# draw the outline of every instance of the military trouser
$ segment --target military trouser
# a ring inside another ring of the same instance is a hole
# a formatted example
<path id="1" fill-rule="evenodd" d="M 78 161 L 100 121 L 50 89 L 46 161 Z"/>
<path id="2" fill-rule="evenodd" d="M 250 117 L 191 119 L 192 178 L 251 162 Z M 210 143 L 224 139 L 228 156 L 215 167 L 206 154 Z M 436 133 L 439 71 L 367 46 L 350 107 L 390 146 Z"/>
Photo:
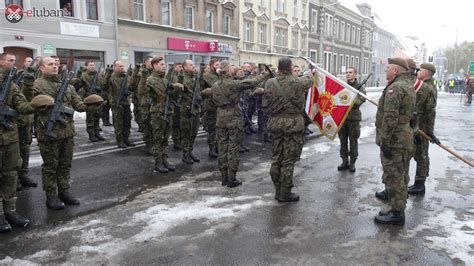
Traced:
<path id="1" fill-rule="evenodd" d="M 267 123 L 270 117 L 270 115 L 269 111 L 267 107 L 262 107 L 261 110 L 262 115 L 261 113 L 262 118 L 261 121 L 262 127 L 260 127 L 260 117 L 259 120 L 259 130 L 260 128 L 263 132 L 265 136 L 269 136 L 271 135 L 269 129 L 268 131 Z"/>
<path id="2" fill-rule="evenodd" d="M 131 110 L 129 105 L 113 105 L 112 107 L 113 125 L 115 130 L 115 134 L 117 141 L 121 141 L 129 138 L 130 134 L 131 124 L 132 115 L 131 117 Z"/>
<path id="3" fill-rule="evenodd" d="M 172 131 L 172 135 L 173 143 L 176 145 L 181 145 L 181 139 L 180 120 L 180 114 L 179 107 L 175 107 L 174 110 L 173 116 Z"/>
<path id="4" fill-rule="evenodd" d="M 19 141 L 19 150 L 20 156 L 22 161 L 18 168 L 18 177 L 21 178 L 28 177 L 29 175 L 29 163 L 30 151 L 32 140 L 32 124 L 28 124 L 25 126 L 18 127 Z"/>
<path id="5" fill-rule="evenodd" d="M 396 211 L 404 211 L 406 207 L 407 193 L 407 188 L 409 181 L 409 164 L 411 157 L 411 152 L 407 149 L 402 149 L 392 148 L 392 158 L 386 159 L 382 151 L 380 151 L 380 156 L 383 170 L 383 174 L 382 178 L 389 200 L 389 205 L 391 206 L 391 210 Z"/>
<path id="6" fill-rule="evenodd" d="M 303 144 L 303 133 L 285 134 L 272 132 L 272 162 L 270 170 L 270 175 L 275 186 L 276 190 L 280 190 L 282 194 L 290 193 L 293 186 L 293 178 L 294 166 L 299 157 L 300 151 Z"/>
<path id="7" fill-rule="evenodd" d="M 250 121 L 252 121 L 253 115 L 255 114 L 256 110 L 256 98 L 254 97 L 249 97 L 248 96 L 247 101 L 246 105 L 247 107 L 246 109 L 247 115 Z"/>
<path id="8" fill-rule="evenodd" d="M 101 112 L 100 108 L 96 110 L 87 110 L 86 113 L 86 120 L 87 132 L 89 135 L 93 135 L 95 136 L 100 130 L 100 124 L 99 126 L 100 120 Z"/>
<path id="9" fill-rule="evenodd" d="M 351 160 L 356 160 L 358 156 L 358 139 L 360 136 L 360 121 L 346 120 L 341 128 L 338 133 L 340 141 L 340 157 L 343 159 L 348 159 L 348 156 L 350 156 Z M 350 149 L 348 148 L 350 144 Z"/>
<path id="10" fill-rule="evenodd" d="M 139 102 L 138 98 L 135 93 L 133 94 L 131 100 L 132 98 L 133 108 L 133 116 L 135 121 L 141 129 L 143 127 L 142 120 L 142 118 L 139 106 Z"/>
<path id="11" fill-rule="evenodd" d="M 151 112 L 151 120 L 153 139 L 153 154 L 155 161 L 163 162 L 163 157 L 168 157 L 167 147 L 168 145 L 168 140 L 170 135 L 172 122 L 172 114 L 168 115 L 168 122 L 163 121 L 163 114 L 160 112 Z"/>
<path id="12" fill-rule="evenodd" d="M 151 152 L 152 152 L 153 146 L 153 135 L 151 121 L 150 105 L 146 104 L 147 105 L 140 105 L 139 110 L 140 113 L 143 132 L 143 136 L 142 137 L 145 144 L 146 149 Z"/>
<path id="13" fill-rule="evenodd" d="M 190 112 L 183 112 L 182 110 L 180 117 L 181 138 L 182 144 L 183 152 L 191 152 L 193 149 L 194 142 L 199 128 L 199 117 L 198 115 L 194 116 L 190 114 L 188 113 Z"/>
<path id="14" fill-rule="evenodd" d="M 68 138 L 50 141 L 39 141 L 38 143 L 43 162 L 42 167 L 42 177 L 43 189 L 46 193 L 47 196 L 56 196 L 58 191 L 63 192 L 67 191 L 70 187 L 70 174 L 74 148 L 74 141 L 72 136 Z"/>
<path id="15" fill-rule="evenodd" d="M 428 151 L 429 149 L 429 143 L 426 139 L 421 139 L 419 143 L 415 144 L 415 148 L 414 159 L 416 162 L 416 172 L 415 181 L 424 181 L 427 179 L 425 178 L 429 176 L 429 166 L 430 164 Z"/>
<path id="16" fill-rule="evenodd" d="M 257 101 L 257 118 L 258 130 L 261 132 L 263 132 L 266 126 L 266 121 L 267 123 L 268 118 L 265 117 L 265 109 L 266 108 L 262 107 L 262 96 L 258 96 Z"/>
<path id="17" fill-rule="evenodd" d="M 238 168 L 239 162 L 239 148 L 242 141 L 243 135 L 243 129 L 239 128 L 228 129 L 226 128 L 217 128 L 217 140 L 219 153 L 218 156 L 218 166 L 221 173 L 223 177 L 227 177 L 231 180 L 235 179 Z"/>
<path id="18" fill-rule="evenodd" d="M 216 111 L 206 111 L 203 116 L 203 120 L 202 122 L 207 131 L 207 139 L 208 145 L 215 145 L 216 143 L 216 123 L 217 115 Z"/>
<path id="19" fill-rule="evenodd" d="M 19 143 L 15 142 L 4 146 L 0 146 L 0 167 L 1 171 L 0 182 L 0 216 L 6 213 L 12 213 L 16 211 L 16 203 L 17 175 L 16 170 L 18 166 L 20 158 Z"/>
<path id="20" fill-rule="evenodd" d="M 101 120 L 102 118 L 103 123 L 110 122 L 110 111 L 111 107 L 109 102 L 107 99 L 102 106 L 101 115 Z"/>

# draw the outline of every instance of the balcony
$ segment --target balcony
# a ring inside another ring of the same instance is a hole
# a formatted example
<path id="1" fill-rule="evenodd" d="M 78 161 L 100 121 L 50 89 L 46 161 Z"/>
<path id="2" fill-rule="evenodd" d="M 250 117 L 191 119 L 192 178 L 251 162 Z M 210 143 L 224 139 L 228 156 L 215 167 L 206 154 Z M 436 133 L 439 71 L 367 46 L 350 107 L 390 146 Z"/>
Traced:
<path id="1" fill-rule="evenodd" d="M 255 50 L 254 49 L 255 44 L 252 42 L 244 42 L 244 50 L 251 51 Z"/>
<path id="2" fill-rule="evenodd" d="M 268 52 L 269 48 L 269 46 L 265 44 L 260 44 L 259 47 L 259 51 L 262 52 Z"/>

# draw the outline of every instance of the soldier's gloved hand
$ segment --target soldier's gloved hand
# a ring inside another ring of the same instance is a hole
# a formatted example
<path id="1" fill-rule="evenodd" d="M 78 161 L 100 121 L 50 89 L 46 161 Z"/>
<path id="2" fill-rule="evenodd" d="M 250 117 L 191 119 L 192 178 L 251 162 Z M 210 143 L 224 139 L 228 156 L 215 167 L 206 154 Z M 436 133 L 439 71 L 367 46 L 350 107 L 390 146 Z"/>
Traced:
<path id="1" fill-rule="evenodd" d="M 113 73 L 113 69 L 111 65 L 110 67 L 107 68 L 106 71 L 107 74 L 110 75 Z"/>
<path id="2" fill-rule="evenodd" d="M 23 79 L 23 83 L 26 85 L 31 86 L 33 85 L 35 80 L 34 73 L 33 71 L 32 73 L 26 70 L 24 73 Z"/>
<path id="3" fill-rule="evenodd" d="M 422 138 L 418 135 L 417 134 L 414 138 L 414 142 L 415 144 L 419 144 L 422 143 Z"/>
<path id="4" fill-rule="evenodd" d="M 257 88 L 254 90 L 254 93 L 258 95 L 263 94 L 265 93 L 265 89 L 263 88 L 259 88 L 261 87 Z"/>
<path id="5" fill-rule="evenodd" d="M 383 146 L 381 148 L 383 154 L 385 158 L 390 159 L 391 159 L 393 155 L 391 149 L 387 147 Z"/>
<path id="6" fill-rule="evenodd" d="M 431 139 L 431 143 L 437 144 L 437 145 L 441 144 L 440 140 L 432 133 L 428 133 L 428 137 L 429 135 Z"/>
<path id="7" fill-rule="evenodd" d="M 175 89 L 184 90 L 184 86 L 180 83 L 172 83 L 172 87 Z"/>

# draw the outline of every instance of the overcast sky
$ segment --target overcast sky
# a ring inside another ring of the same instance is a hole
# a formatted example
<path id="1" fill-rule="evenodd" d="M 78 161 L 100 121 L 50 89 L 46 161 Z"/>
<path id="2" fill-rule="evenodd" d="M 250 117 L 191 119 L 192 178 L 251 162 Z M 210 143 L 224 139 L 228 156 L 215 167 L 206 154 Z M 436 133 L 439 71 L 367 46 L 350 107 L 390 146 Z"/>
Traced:
<path id="1" fill-rule="evenodd" d="M 344 5 L 362 3 L 366 2 L 372 7 L 372 11 L 378 14 L 389 31 L 400 36 L 416 36 L 420 39 L 425 41 L 430 52 L 441 46 L 454 45 L 456 37 L 456 27 L 458 32 L 458 43 L 465 41 L 474 41 L 474 1 L 470 0 L 428 1 L 430 0 L 397 0 L 393 1 L 369 0 L 338 0 Z"/>

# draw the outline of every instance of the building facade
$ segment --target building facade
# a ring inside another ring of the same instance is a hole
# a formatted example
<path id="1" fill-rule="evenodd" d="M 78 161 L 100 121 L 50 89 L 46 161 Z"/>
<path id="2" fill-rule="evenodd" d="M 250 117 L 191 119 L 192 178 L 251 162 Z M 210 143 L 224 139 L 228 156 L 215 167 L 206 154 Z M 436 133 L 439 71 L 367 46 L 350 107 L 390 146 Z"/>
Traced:
<path id="1" fill-rule="evenodd" d="M 282 57 L 288 56 L 292 58 L 294 64 L 307 64 L 299 56 L 307 56 L 308 24 L 307 18 L 308 6 L 308 0 L 240 0 L 240 46 L 239 65 L 246 63 L 256 64 L 261 63 L 277 66 L 278 60 Z"/>
<path id="2" fill-rule="evenodd" d="M 375 25 L 370 15 L 371 9 L 368 4 L 361 4 L 354 7 L 343 6 L 337 1 L 327 1 L 311 0 L 309 4 L 309 36 L 308 40 L 309 52 L 309 56 L 313 61 L 318 63 L 321 67 L 339 77 L 344 77 L 345 72 L 348 67 L 355 67 L 358 71 L 360 79 L 365 78 L 369 73 L 371 69 L 373 41 L 372 43 L 373 30 Z"/>
<path id="3" fill-rule="evenodd" d="M 1 16 L 0 38 L 0 52 L 8 52 L 17 55 L 17 66 L 21 66 L 25 57 L 30 57 L 54 55 L 58 55 L 62 64 L 67 64 L 70 70 L 75 70 L 89 60 L 105 64 L 113 62 L 116 56 L 116 33 L 115 0 L 57 0 L 45 1 L 23 0 L 1 0 L 0 5 L 0 11 L 4 14 L 13 14 L 9 16 Z"/>
<path id="4" fill-rule="evenodd" d="M 370 84 L 374 86 L 385 86 L 387 82 L 386 81 L 386 75 L 385 71 L 387 67 L 388 63 L 387 59 L 394 56 L 397 40 L 396 36 L 381 27 L 377 26 L 374 28 L 373 41 L 372 71 L 373 75 L 370 80 Z"/>
<path id="5" fill-rule="evenodd" d="M 180 62 L 186 59 L 192 59 L 195 64 L 206 63 L 212 58 L 227 59 L 234 63 L 238 63 L 239 22 L 238 24 L 239 7 L 236 1 L 202 0 L 117 0 L 118 10 L 117 26 L 118 30 L 118 58 L 126 64 L 136 64 L 142 62 L 146 56 L 164 56 L 167 63 Z"/>

